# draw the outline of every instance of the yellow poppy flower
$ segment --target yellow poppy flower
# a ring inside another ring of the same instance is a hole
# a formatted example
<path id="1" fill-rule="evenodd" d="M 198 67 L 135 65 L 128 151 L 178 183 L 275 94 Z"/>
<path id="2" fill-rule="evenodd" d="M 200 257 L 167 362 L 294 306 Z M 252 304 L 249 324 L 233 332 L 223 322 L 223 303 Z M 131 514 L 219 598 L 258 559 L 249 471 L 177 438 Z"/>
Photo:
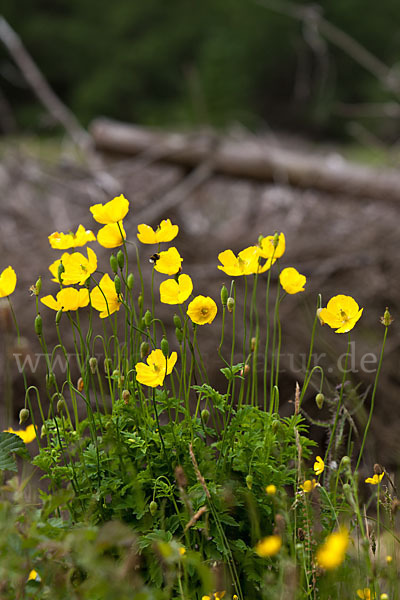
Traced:
<path id="1" fill-rule="evenodd" d="M 114 248 L 122 245 L 124 240 L 126 239 L 126 233 L 124 229 L 122 221 L 119 223 L 112 223 L 106 225 L 98 231 L 97 238 L 98 243 L 102 246 L 106 248 Z"/>
<path id="2" fill-rule="evenodd" d="M 171 247 L 168 250 L 158 253 L 157 258 L 155 261 L 154 268 L 157 271 L 163 274 L 169 275 L 173 275 L 179 272 L 183 260 L 180 255 L 178 251 L 175 247 Z"/>
<path id="3" fill-rule="evenodd" d="M 265 490 L 268 495 L 275 495 L 277 490 L 276 486 L 273 484 L 268 484 L 270 485 L 266 486 Z"/>
<path id="4" fill-rule="evenodd" d="M 269 557 L 274 555 L 278 553 L 281 548 L 282 544 L 282 538 L 278 535 L 272 535 L 264 538 L 258 542 L 255 548 L 255 552 L 261 557 Z"/>
<path id="5" fill-rule="evenodd" d="M 217 306 L 214 300 L 210 297 L 205 297 L 201 295 L 197 295 L 190 303 L 188 307 L 187 313 L 193 323 L 200 325 L 211 324 L 215 317 L 217 313 Z"/>
<path id="6" fill-rule="evenodd" d="M 55 299 L 51 294 L 41 298 L 41 301 L 44 305 L 56 311 L 61 310 L 64 312 L 84 307 L 89 304 L 89 293 L 87 289 L 83 288 L 78 290 L 74 288 L 68 287 L 60 290 L 57 294 Z"/>
<path id="7" fill-rule="evenodd" d="M 32 442 L 36 437 L 35 429 L 33 424 L 31 424 L 24 430 L 15 430 L 12 428 L 5 429 L 4 431 L 7 432 L 17 435 L 27 444 Z"/>
<path id="8" fill-rule="evenodd" d="M 267 236 L 259 240 L 259 253 L 262 258 L 271 258 L 278 259 L 284 254 L 285 250 L 285 237 L 283 233 L 279 233 L 279 237 L 275 236 Z"/>
<path id="9" fill-rule="evenodd" d="M 363 600 L 370 600 L 373 598 L 375 598 L 375 595 L 371 593 L 371 592 L 370 588 L 365 588 L 363 589 L 357 589 L 357 596 Z"/>
<path id="10" fill-rule="evenodd" d="M 99 204 L 93 205 L 90 209 L 94 218 L 98 223 L 106 225 L 109 224 L 114 224 L 124 219 L 129 209 L 129 201 L 122 195 L 121 195 L 104 204 Z"/>
<path id="11" fill-rule="evenodd" d="M 167 219 L 162 221 L 154 232 L 153 228 L 145 224 L 138 225 L 138 232 L 137 236 L 140 242 L 147 244 L 155 244 L 165 242 L 169 242 L 173 240 L 178 234 L 179 228 L 177 225 L 172 225 L 171 220 Z"/>
<path id="12" fill-rule="evenodd" d="M 55 261 L 50 265 L 49 269 L 53 276 L 53 281 L 58 282 L 58 271 L 60 263 L 62 263 L 64 270 L 61 275 L 61 281 L 63 285 L 72 285 L 76 284 L 83 285 L 86 281 L 97 269 L 97 257 L 93 249 L 87 248 L 87 259 L 81 252 L 70 253 L 64 253 L 61 258 Z"/>
<path id="13" fill-rule="evenodd" d="M 369 477 L 365 479 L 365 482 L 374 485 L 376 485 L 381 482 L 382 478 L 383 478 L 385 473 L 383 472 L 380 474 L 374 474 L 373 477 Z"/>
<path id="14" fill-rule="evenodd" d="M 146 359 L 147 364 L 142 362 L 136 364 L 135 368 L 136 370 L 136 378 L 139 383 L 152 387 L 162 386 L 166 375 L 169 375 L 173 369 L 177 359 L 177 352 L 172 352 L 169 358 L 165 357 L 161 349 L 157 349 L 152 351 Z"/>
<path id="15" fill-rule="evenodd" d="M 282 270 L 279 277 L 282 288 L 289 294 L 295 294 L 299 292 L 304 291 L 304 286 L 306 282 L 306 277 L 298 272 L 295 268 L 289 267 Z"/>
<path id="16" fill-rule="evenodd" d="M 99 317 L 104 319 L 120 309 L 121 301 L 118 297 L 115 286 L 114 281 L 110 278 L 108 274 L 105 274 L 99 282 L 98 286 L 94 287 L 91 293 L 90 298 L 91 305 L 100 312 Z"/>
<path id="17" fill-rule="evenodd" d="M 6 297 L 10 295 L 14 292 L 16 285 L 17 279 L 16 274 L 14 270 L 11 266 L 6 267 L 0 275 L 0 298 Z"/>
<path id="18" fill-rule="evenodd" d="M 335 569 L 344 561 L 349 541 L 348 531 L 343 528 L 342 529 L 329 535 L 317 551 L 317 561 L 320 566 L 328 570 Z"/>
<path id="19" fill-rule="evenodd" d="M 70 232 L 67 234 L 55 232 L 48 236 L 49 242 L 52 248 L 62 250 L 83 246 L 87 243 L 96 240 L 94 233 L 90 230 L 86 230 L 83 225 L 79 225 L 76 233 Z"/>
<path id="20" fill-rule="evenodd" d="M 323 459 L 319 456 L 317 456 L 314 465 L 314 472 L 318 475 L 322 474 L 324 470 L 325 466 Z"/>
<path id="21" fill-rule="evenodd" d="M 171 305 L 180 304 L 187 300 L 193 289 L 193 285 L 190 276 L 183 274 L 178 277 L 178 281 L 171 279 L 164 281 L 160 284 L 160 299 L 162 303 L 171 304 Z"/>
<path id="22" fill-rule="evenodd" d="M 235 276 L 248 275 L 266 272 L 275 261 L 267 260 L 264 265 L 260 265 L 259 260 L 260 255 L 258 246 L 251 246 L 238 253 L 237 257 L 230 248 L 222 252 L 217 256 L 222 265 L 218 265 L 218 268 L 228 275 L 235 277 Z"/>
<path id="23" fill-rule="evenodd" d="M 359 309 L 357 302 L 350 296 L 342 295 L 337 295 L 330 299 L 327 305 L 327 307 L 319 310 L 318 316 L 322 324 L 327 323 L 331 328 L 336 329 L 336 333 L 345 333 L 351 330 L 362 315 L 363 308 Z"/>
<path id="24" fill-rule="evenodd" d="M 28 581 L 36 581 L 40 582 L 41 580 L 41 578 L 39 574 L 35 570 L 31 570 L 28 577 Z"/>
<path id="25" fill-rule="evenodd" d="M 300 484 L 300 487 L 304 492 L 309 493 L 313 490 L 319 485 L 314 478 L 311 480 L 305 480 L 303 484 Z"/>

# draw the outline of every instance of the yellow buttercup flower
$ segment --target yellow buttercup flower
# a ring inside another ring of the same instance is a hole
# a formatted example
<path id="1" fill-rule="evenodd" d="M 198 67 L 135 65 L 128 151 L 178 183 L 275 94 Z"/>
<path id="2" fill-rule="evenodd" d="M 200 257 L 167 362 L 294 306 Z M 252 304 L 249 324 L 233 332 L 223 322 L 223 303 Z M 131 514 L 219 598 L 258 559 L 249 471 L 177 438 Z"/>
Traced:
<path id="1" fill-rule="evenodd" d="M 218 269 L 230 276 L 250 275 L 267 271 L 275 261 L 275 258 L 272 262 L 269 258 L 262 266 L 259 261 L 260 255 L 260 249 L 256 246 L 251 246 L 238 253 L 237 257 L 230 248 L 222 252 L 217 256 L 222 265 L 218 265 Z"/>
<path id="2" fill-rule="evenodd" d="M 217 313 L 217 306 L 215 302 L 211 297 L 206 297 L 201 295 L 197 295 L 190 303 L 188 307 L 187 313 L 193 323 L 200 325 L 211 324 L 215 317 Z"/>
<path id="3" fill-rule="evenodd" d="M 119 310 L 121 306 L 121 301 L 117 294 L 114 281 L 113 282 L 107 273 L 101 279 L 98 286 L 94 287 L 91 293 L 90 298 L 91 305 L 100 312 L 100 318 L 105 318 L 110 315 Z"/>
<path id="4" fill-rule="evenodd" d="M 156 244 L 164 242 L 169 242 L 173 240 L 178 234 L 180 228 L 176 225 L 172 225 L 171 220 L 167 219 L 162 221 L 154 232 L 153 228 L 145 224 L 138 225 L 138 232 L 137 236 L 140 242 L 147 244 Z"/>
<path id="5" fill-rule="evenodd" d="M 6 297 L 10 295 L 14 292 L 16 285 L 17 279 L 16 274 L 14 270 L 11 266 L 6 267 L 0 275 L 0 298 Z"/>
<path id="6" fill-rule="evenodd" d="M 152 351 L 146 359 L 147 363 L 141 362 L 136 364 L 136 378 L 139 383 L 152 387 L 162 386 L 166 375 L 169 375 L 173 369 L 177 359 L 177 352 L 172 352 L 169 358 L 165 357 L 161 349 L 157 349 Z"/>
<path id="7" fill-rule="evenodd" d="M 31 570 L 28 577 L 28 581 L 36 581 L 40 582 L 41 580 L 41 578 L 39 574 L 35 570 Z"/>
<path id="8" fill-rule="evenodd" d="M 304 291 L 304 286 L 306 282 L 306 277 L 298 272 L 295 268 L 289 267 L 282 270 L 279 277 L 282 288 L 289 294 L 296 294 L 299 292 Z"/>
<path id="9" fill-rule="evenodd" d="M 98 223 L 106 225 L 107 224 L 114 224 L 124 219 L 129 209 L 129 201 L 122 195 L 121 195 L 104 204 L 99 204 L 93 205 L 90 209 L 94 218 Z"/>
<path id="10" fill-rule="evenodd" d="M 278 535 L 272 535 L 264 538 L 258 542 L 255 548 L 255 552 L 261 557 L 268 557 L 273 556 L 279 552 L 281 548 L 282 544 L 282 538 Z"/>
<path id="11" fill-rule="evenodd" d="M 370 600 L 376 597 L 375 596 L 373 593 L 372 594 L 370 588 L 365 588 L 363 589 L 357 589 L 357 596 L 363 600 Z"/>
<path id="12" fill-rule="evenodd" d="M 345 333 L 351 330 L 362 315 L 363 308 L 359 309 L 357 302 L 350 296 L 342 295 L 336 295 L 328 303 L 326 308 L 319 310 L 318 316 L 322 324 L 327 323 L 331 328 L 336 329 L 336 333 Z"/>
<path id="13" fill-rule="evenodd" d="M 118 223 L 111 223 L 106 225 L 99 230 L 97 236 L 97 240 L 100 245 L 106 248 L 114 248 L 122 245 L 124 240 L 126 239 L 126 233 L 124 229 L 122 221 Z"/>
<path id="14" fill-rule="evenodd" d="M 313 490 L 319 485 L 314 478 L 311 480 L 305 480 L 303 484 L 300 484 L 300 487 L 304 492 L 309 493 Z"/>
<path id="15" fill-rule="evenodd" d="M 365 482 L 374 485 L 376 485 L 381 482 L 381 481 L 385 474 L 383 471 L 381 474 L 374 474 L 373 477 L 369 477 L 365 479 Z"/>
<path id="16" fill-rule="evenodd" d="M 178 251 L 175 247 L 172 247 L 167 250 L 159 253 L 158 254 L 154 264 L 154 269 L 159 272 L 163 274 L 169 275 L 173 275 L 179 272 L 183 260 L 180 255 Z"/>
<path id="17" fill-rule="evenodd" d="M 343 528 L 342 529 L 329 535 L 317 551 L 317 561 L 320 566 L 328 570 L 335 569 L 344 561 L 349 541 L 348 531 Z"/>
<path id="18" fill-rule="evenodd" d="M 5 429 L 4 431 L 7 432 L 17 435 L 27 444 L 32 442 L 36 437 L 35 429 L 33 424 L 31 424 L 24 430 L 15 430 L 12 428 Z"/>
<path id="19" fill-rule="evenodd" d="M 264 258 L 271 258 L 278 259 L 284 254 L 285 250 L 285 237 L 283 233 L 272 236 L 267 236 L 259 240 L 259 248 L 260 256 Z"/>
<path id="20" fill-rule="evenodd" d="M 193 291 L 193 286 L 191 278 L 187 274 L 183 274 L 178 277 L 178 281 L 171 279 L 164 281 L 160 284 L 160 299 L 162 303 L 174 305 L 184 303 Z"/>
<path id="21" fill-rule="evenodd" d="M 320 456 L 317 456 L 314 465 L 314 473 L 315 471 L 316 475 L 320 475 L 323 473 L 325 466 L 325 464 L 323 460 Z"/>
<path id="22" fill-rule="evenodd" d="M 273 484 L 268 484 L 270 485 L 266 486 L 265 490 L 268 495 L 275 495 L 277 490 L 276 486 Z"/>
<path id="23" fill-rule="evenodd" d="M 53 276 L 53 281 L 59 282 L 58 273 L 59 266 L 61 262 L 65 270 L 61 274 L 61 281 L 63 285 L 72 285 L 76 284 L 83 285 L 86 281 L 97 269 L 97 257 L 94 251 L 87 247 L 87 259 L 81 252 L 70 253 L 64 253 L 61 258 L 55 261 L 50 265 L 49 269 Z"/>
<path id="24" fill-rule="evenodd" d="M 89 293 L 87 289 L 83 288 L 78 290 L 74 288 L 68 287 L 60 290 L 57 294 L 55 299 L 51 294 L 41 298 L 41 301 L 44 305 L 56 311 L 61 310 L 64 312 L 72 310 L 76 310 L 79 308 L 86 307 L 89 303 Z"/>
<path id="25" fill-rule="evenodd" d="M 48 236 L 49 242 L 52 248 L 62 250 L 83 246 L 87 243 L 96 240 L 94 233 L 90 230 L 86 230 L 83 225 L 79 225 L 76 233 L 70 232 L 66 234 L 58 232 L 55 232 Z"/>

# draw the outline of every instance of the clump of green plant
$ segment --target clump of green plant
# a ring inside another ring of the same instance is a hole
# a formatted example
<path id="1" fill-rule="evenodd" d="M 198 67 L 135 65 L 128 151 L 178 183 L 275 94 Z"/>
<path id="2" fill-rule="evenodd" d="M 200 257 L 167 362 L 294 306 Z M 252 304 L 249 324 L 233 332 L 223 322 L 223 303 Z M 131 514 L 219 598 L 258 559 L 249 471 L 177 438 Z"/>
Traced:
<path id="1" fill-rule="evenodd" d="M 176 247 L 161 249 L 178 235 L 178 226 L 165 219 L 155 230 L 144 224 L 137 226 L 139 243 L 153 245 L 150 290 L 145 286 L 138 245 L 128 240 L 123 224 L 130 203 L 123 195 L 90 208 L 95 220 L 104 226 L 97 233 L 97 243 L 107 248 L 123 248 L 110 256 L 110 273 L 103 272 L 91 247 L 84 255 L 74 249 L 96 240 L 94 233 L 81 225 L 75 233 L 54 233 L 48 237 L 52 247 L 65 252 L 49 266 L 58 289 L 58 294 L 41 297 L 41 279 L 32 287 L 37 309 L 35 328 L 46 362 L 46 405 L 33 385 L 26 389 L 25 406 L 20 409 L 20 424 L 34 417 L 33 400 L 37 402 L 42 420 L 18 431 L 10 429 L 0 434 L 0 469 L 17 470 L 14 453 L 26 455 L 25 444 L 36 437 L 39 449 L 32 462 L 48 483 L 48 490 L 39 490 L 40 506 L 24 522 L 25 531 L 16 533 L 16 546 L 25 540 L 25 562 L 9 585 L 10 590 L 22 589 L 31 567 L 39 575 L 26 584 L 28 592 L 33 585 L 45 597 L 48 589 L 60 599 L 73 592 L 80 598 L 128 597 L 130 584 L 139 598 L 186 599 L 320 597 L 329 592 L 331 598 L 370 597 L 389 587 L 395 590 L 395 570 L 381 563 L 380 538 L 383 511 L 393 531 L 395 486 L 381 488 L 385 470 L 376 464 L 374 476 L 365 481 L 377 490 L 375 543 L 359 501 L 357 475 L 371 421 L 386 337 L 392 319 L 387 309 L 383 317 L 384 338 L 371 399 L 370 413 L 355 466 L 352 471 L 352 417 L 347 407 L 350 334 L 364 311 L 351 296 L 337 295 L 323 309 L 318 298 L 303 386 L 295 389 L 292 416 L 280 416 L 280 361 L 282 338 L 279 310 L 282 302 L 305 290 L 306 278 L 291 266 L 281 269 L 276 287 L 271 277 L 286 249 L 283 232 L 261 238 L 236 256 L 230 249 L 219 253 L 219 269 L 232 280 L 222 286 L 219 304 L 210 296 L 193 295 L 194 282 L 182 269 L 183 260 Z M 341 384 L 332 400 L 325 397 L 323 367 L 312 360 L 318 321 L 349 337 Z M 315 456 L 313 470 L 308 466 L 315 443 L 308 435 L 307 417 L 301 404 L 312 380 L 318 379 L 317 407 L 328 406 L 328 420 L 318 422 L 330 432 L 324 457 Z M 202 354 L 197 331 L 219 323 L 221 332 L 217 353 L 225 383 L 222 390 L 212 386 Z M 58 345 L 49 350 L 43 328 L 40 304 L 54 311 Z M 10 266 L 0 276 L 0 294 L 8 298 L 16 286 L 16 275 Z M 70 328 L 80 377 L 73 381 L 70 353 L 63 342 Z M 172 307 L 169 324 L 157 317 L 155 293 L 157 285 L 161 303 Z M 21 505 L 4 502 L 5 520 L 21 522 Z M 244 277 L 243 315 L 237 312 L 237 279 Z M 59 353 L 66 361 L 65 379 L 56 378 L 54 366 Z M 136 272 L 131 272 L 130 246 L 135 250 Z M 263 293 L 265 309 L 260 314 L 256 296 Z M 357 540 L 357 552 L 351 553 L 350 535 Z M 156 285 L 156 273 L 170 276 Z M 56 565 L 49 565 L 48 556 L 57 556 Z M 102 334 L 97 331 L 98 316 L 102 322 Z M 87 323 L 82 324 L 81 313 L 87 312 Z M 225 333 L 229 326 L 231 334 L 228 344 Z"/>

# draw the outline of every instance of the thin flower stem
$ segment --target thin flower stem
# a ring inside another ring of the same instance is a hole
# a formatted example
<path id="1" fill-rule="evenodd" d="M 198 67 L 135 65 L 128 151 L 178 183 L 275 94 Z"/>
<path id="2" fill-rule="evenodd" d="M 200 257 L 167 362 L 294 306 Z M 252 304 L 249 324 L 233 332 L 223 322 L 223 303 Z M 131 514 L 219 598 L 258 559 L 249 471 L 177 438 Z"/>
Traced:
<path id="1" fill-rule="evenodd" d="M 307 389 L 308 384 L 310 380 L 310 377 L 307 382 L 307 379 L 310 369 L 315 337 L 316 327 L 318 320 L 318 310 L 322 305 L 322 299 L 321 294 L 318 294 L 317 301 L 317 308 L 314 319 L 311 337 L 309 352 L 305 375 L 304 382 L 300 396 L 299 404 L 301 405 L 304 395 Z"/>

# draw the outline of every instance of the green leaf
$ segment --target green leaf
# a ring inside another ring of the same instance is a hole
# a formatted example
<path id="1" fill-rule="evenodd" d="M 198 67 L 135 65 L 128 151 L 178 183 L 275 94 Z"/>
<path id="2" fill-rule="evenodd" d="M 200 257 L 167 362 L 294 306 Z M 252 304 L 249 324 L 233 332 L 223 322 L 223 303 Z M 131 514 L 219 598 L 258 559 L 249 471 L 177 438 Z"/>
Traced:
<path id="1" fill-rule="evenodd" d="M 243 378 L 237 374 L 244 368 L 244 363 L 239 363 L 235 365 L 230 366 L 232 367 L 221 368 L 220 370 L 223 374 L 228 380 L 228 381 L 232 380 L 237 376 Z"/>
<path id="2" fill-rule="evenodd" d="M 16 472 L 17 470 L 17 466 L 14 454 L 17 454 L 22 457 L 29 459 L 29 454 L 23 441 L 18 435 L 7 432 L 0 432 L 0 470 L 8 470 Z"/>

